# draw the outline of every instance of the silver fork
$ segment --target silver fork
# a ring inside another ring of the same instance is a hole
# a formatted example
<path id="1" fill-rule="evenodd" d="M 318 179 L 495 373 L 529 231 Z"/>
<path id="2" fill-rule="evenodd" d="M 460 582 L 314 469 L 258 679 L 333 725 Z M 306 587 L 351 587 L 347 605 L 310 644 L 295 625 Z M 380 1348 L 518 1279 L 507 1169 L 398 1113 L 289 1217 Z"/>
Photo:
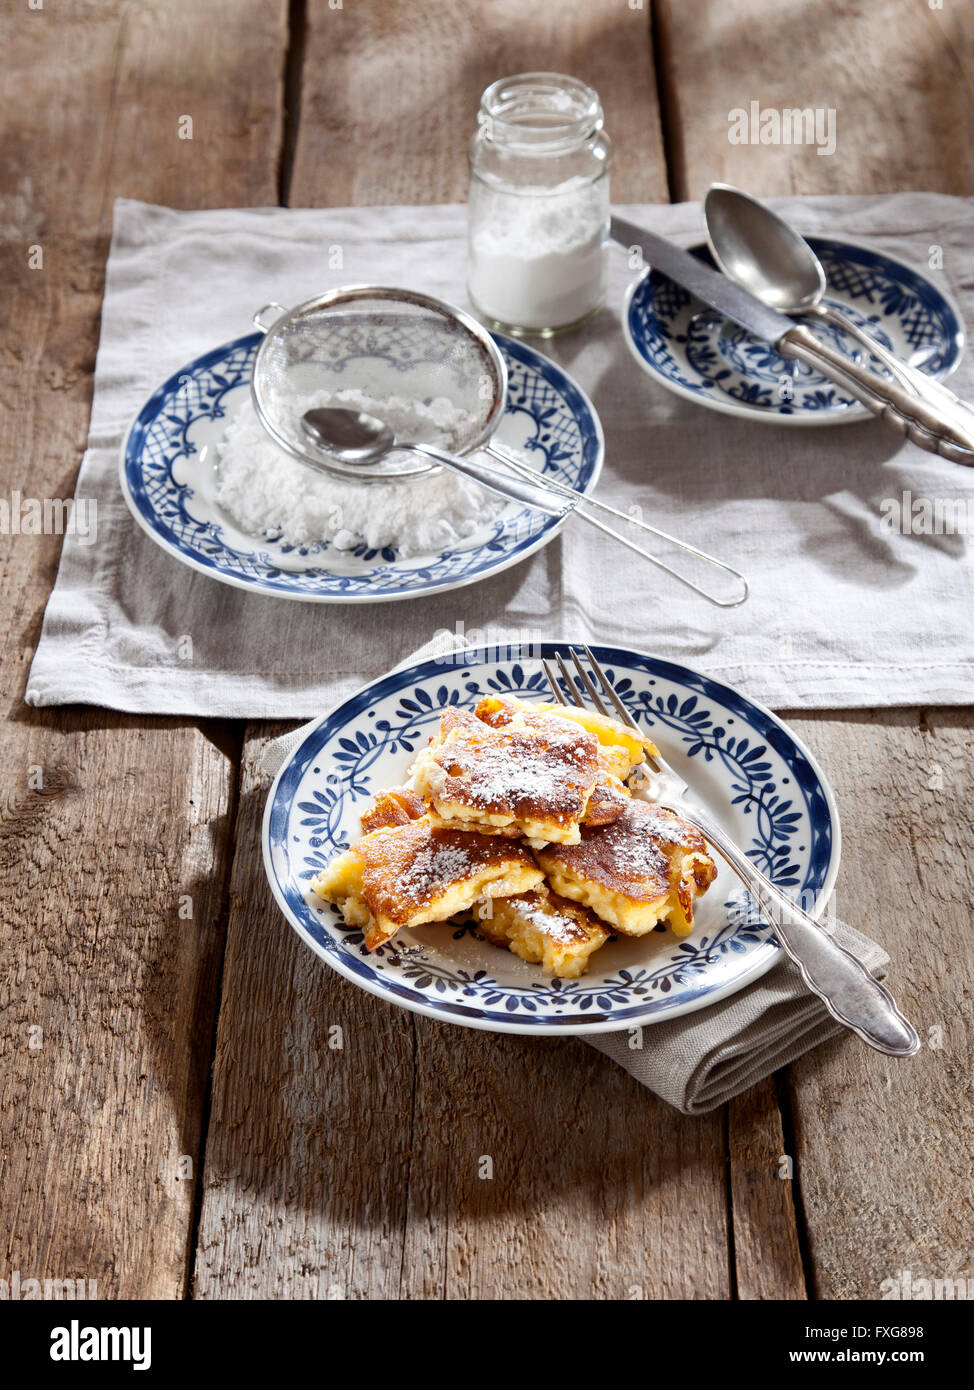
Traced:
<path id="1" fill-rule="evenodd" d="M 821 998 L 832 1016 L 874 1049 L 891 1056 L 913 1056 L 920 1048 L 919 1035 L 898 1009 L 889 991 L 850 953 L 752 863 L 708 812 L 683 801 L 689 785 L 660 757 L 646 756 L 650 769 L 664 779 L 659 804 L 676 813 L 697 829 L 728 863 L 746 887 L 789 957 L 795 962 L 807 987 Z M 581 646 L 595 676 L 597 686 L 572 647 L 569 651 L 578 678 L 572 676 L 560 653 L 554 655 L 568 695 L 575 706 L 586 707 L 579 683 L 599 713 L 610 716 L 603 694 L 625 725 L 640 730 L 588 646 Z M 549 662 L 542 661 L 544 673 L 557 701 L 561 702 L 562 692 Z"/>

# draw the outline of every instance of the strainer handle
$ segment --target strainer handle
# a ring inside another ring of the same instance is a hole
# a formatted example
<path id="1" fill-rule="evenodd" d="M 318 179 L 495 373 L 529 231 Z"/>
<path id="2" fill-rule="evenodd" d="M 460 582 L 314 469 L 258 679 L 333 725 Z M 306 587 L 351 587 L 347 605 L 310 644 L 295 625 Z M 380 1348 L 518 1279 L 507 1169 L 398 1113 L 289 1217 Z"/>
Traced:
<path id="1" fill-rule="evenodd" d="M 576 516 L 607 535 L 717 606 L 726 608 L 737 607 L 747 599 L 749 592 L 748 580 L 735 568 L 691 544 L 592 496 L 578 492 L 550 476 L 546 481 L 552 491 L 574 505 Z M 583 508 L 594 508 L 618 518 L 632 526 L 662 539 L 731 575 L 737 582 L 733 596 L 722 597 L 699 585 L 627 536 L 602 522 Z M 486 446 L 486 452 L 521 476 L 533 474 L 533 470 L 514 454 L 492 442 Z"/>
<path id="2" fill-rule="evenodd" d="M 558 517 L 567 514 L 571 504 L 560 498 L 547 486 L 500 473 L 493 467 L 474 459 L 460 457 L 431 445 L 416 443 L 400 443 L 399 447 L 427 456 L 476 482 L 492 492 L 527 505 L 546 514 Z"/>
<path id="3" fill-rule="evenodd" d="M 280 318 L 288 312 L 285 306 L 273 301 L 259 308 L 252 317 L 252 322 L 262 332 L 266 334 Z M 264 323 L 264 317 L 273 313 L 269 322 Z"/>

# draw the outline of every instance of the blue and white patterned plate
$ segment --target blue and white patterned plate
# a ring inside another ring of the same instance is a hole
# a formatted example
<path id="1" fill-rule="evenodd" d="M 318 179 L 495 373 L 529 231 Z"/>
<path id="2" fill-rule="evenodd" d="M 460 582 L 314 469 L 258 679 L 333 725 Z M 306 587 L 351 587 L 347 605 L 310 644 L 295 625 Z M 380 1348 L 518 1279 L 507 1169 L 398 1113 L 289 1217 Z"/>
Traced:
<path id="1" fill-rule="evenodd" d="M 403 932 L 375 953 L 366 952 L 359 929 L 347 927 L 336 910 L 320 902 L 308 887 L 311 877 L 360 835 L 359 816 L 375 790 L 401 784 L 414 755 L 432 736 L 444 707 L 473 705 L 484 694 L 498 691 L 542 700 L 548 696 L 538 660 L 557 648 L 549 643 L 513 652 L 481 649 L 416 665 L 372 683 L 321 719 L 284 764 L 269 793 L 263 824 L 264 864 L 277 903 L 303 940 L 337 971 L 369 992 L 416 1012 L 467 1026 L 516 1033 L 586 1033 L 633 1027 L 693 1011 L 741 988 L 777 962 L 781 947 L 748 910 L 748 899 L 726 865 L 700 904 L 693 934 L 680 941 L 667 931 L 609 943 L 593 957 L 589 972 L 573 982 L 550 979 L 533 966 L 463 930 L 439 924 Z M 683 667 L 614 647 L 594 648 L 627 706 L 638 716 L 675 768 L 685 773 L 695 798 L 711 809 L 762 869 L 814 912 L 825 906 L 837 874 L 840 850 L 838 817 L 832 792 L 808 751 L 776 717 L 723 684 Z"/>
<path id="2" fill-rule="evenodd" d="M 658 270 L 649 269 L 628 291 L 623 314 L 624 331 L 630 350 L 647 373 L 675 393 L 713 409 L 741 417 L 791 425 L 823 425 L 871 417 L 868 410 L 831 381 L 804 364 L 780 356 L 770 345 L 720 316 Z M 823 263 L 827 278 L 826 298 L 904 359 L 917 355 L 917 365 L 928 374 L 942 380 L 958 367 L 966 338 L 959 309 L 933 282 L 902 262 L 852 241 L 810 236 L 806 238 Z M 810 318 L 808 325 L 840 350 L 882 374 L 886 370 L 839 330 Z M 708 249 L 703 244 L 689 249 L 709 265 L 714 265 Z"/>
<path id="3" fill-rule="evenodd" d="M 297 548 L 244 533 L 216 500 L 214 466 L 227 418 L 248 394 L 253 360 L 263 335 L 255 333 L 212 350 L 172 376 L 144 405 L 121 448 L 120 467 L 121 489 L 136 520 L 153 540 L 179 561 L 235 587 L 286 598 L 335 603 L 387 601 L 431 594 L 485 579 L 530 555 L 553 538 L 564 521 L 513 504 L 455 549 L 401 560 L 394 550 L 339 549 L 324 543 Z M 521 452 L 545 474 L 585 493 L 595 486 L 602 464 L 604 446 L 600 421 L 588 398 L 559 366 L 524 344 L 497 337 L 510 374 L 506 408 L 495 438 Z"/>

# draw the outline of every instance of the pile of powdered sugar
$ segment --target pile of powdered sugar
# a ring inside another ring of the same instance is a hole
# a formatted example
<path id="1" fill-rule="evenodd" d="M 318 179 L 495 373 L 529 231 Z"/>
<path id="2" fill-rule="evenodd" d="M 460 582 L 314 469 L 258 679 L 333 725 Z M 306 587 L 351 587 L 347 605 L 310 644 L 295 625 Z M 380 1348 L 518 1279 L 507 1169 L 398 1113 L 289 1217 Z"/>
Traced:
<path id="1" fill-rule="evenodd" d="M 261 424 L 249 397 L 231 417 L 218 448 L 219 461 L 216 471 L 216 499 L 245 532 L 298 546 L 327 541 L 338 549 L 350 549 L 362 543 L 371 549 L 394 548 L 401 557 L 449 549 L 464 540 L 503 509 L 504 500 L 445 467 L 432 474 L 385 482 L 356 483 L 313 471 L 277 445 Z M 425 403 L 394 396 L 378 399 L 352 388 L 336 392 L 318 392 L 293 402 L 296 415 L 320 406 L 347 406 L 385 420 L 397 436 L 451 448 L 469 432 L 470 416 L 444 396 Z"/>

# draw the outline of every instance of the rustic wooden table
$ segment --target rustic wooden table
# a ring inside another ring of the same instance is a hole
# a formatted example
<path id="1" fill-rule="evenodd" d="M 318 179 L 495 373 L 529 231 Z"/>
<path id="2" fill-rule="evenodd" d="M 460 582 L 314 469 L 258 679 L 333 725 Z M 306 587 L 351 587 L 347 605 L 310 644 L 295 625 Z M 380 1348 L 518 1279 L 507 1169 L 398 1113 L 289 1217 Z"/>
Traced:
<path id="1" fill-rule="evenodd" d="M 0 1276 L 96 1278 L 100 1297 L 867 1298 L 901 1268 L 937 1275 L 970 1261 L 971 1045 L 971 710 L 912 709 L 788 716 L 831 774 L 844 823 L 844 899 L 894 954 L 896 989 L 928 1042 L 915 1062 L 895 1065 L 853 1043 L 824 1047 L 715 1114 L 684 1119 L 578 1040 L 499 1037 L 441 1026 L 363 995 L 326 969 L 283 925 L 264 882 L 257 837 L 265 787 L 254 770 L 267 725 L 124 716 L 92 708 L 31 712 L 21 696 L 58 559 L 59 539 L 1 536 L 3 627 L 0 1045 Z M 446 202 L 465 198 L 465 140 L 481 89 L 498 74 L 540 67 L 579 74 L 602 93 L 618 153 L 613 187 L 618 200 L 693 199 L 716 177 L 765 193 L 925 189 L 974 194 L 974 34 L 960 3 L 744 0 L 503 0 L 460 7 L 451 0 L 82 0 L 70 7 L 23 3 L 4 19 L 1 253 L 9 314 L 0 371 L 5 487 L 70 497 L 85 441 L 113 198 L 120 195 L 183 207 Z M 765 106 L 835 105 L 841 127 L 841 155 L 728 143 L 727 111 L 755 97 Z M 494 1156 L 495 1181 L 478 1180 L 477 1157 Z M 43 246 L 44 272 L 28 269 L 28 247 Z M 345 1051 L 329 1049 L 330 1025 L 343 1025 Z M 194 917 L 181 921 L 173 905 L 190 892 Z M 194 117 L 193 142 L 176 138 L 183 114 Z"/>

